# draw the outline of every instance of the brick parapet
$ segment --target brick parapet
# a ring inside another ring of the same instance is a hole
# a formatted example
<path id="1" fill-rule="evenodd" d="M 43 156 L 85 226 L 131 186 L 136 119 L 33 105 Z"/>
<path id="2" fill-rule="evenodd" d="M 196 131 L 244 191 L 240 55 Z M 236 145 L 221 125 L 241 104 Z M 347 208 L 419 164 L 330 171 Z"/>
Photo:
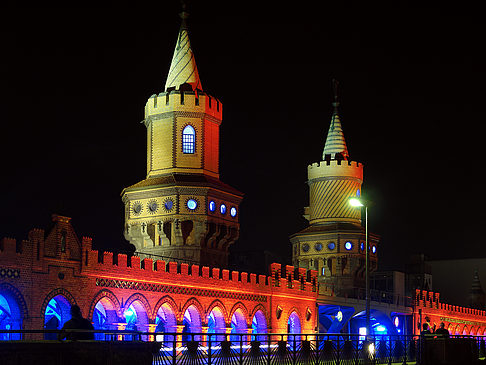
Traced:
<path id="1" fill-rule="evenodd" d="M 282 274 L 281 265 L 276 263 L 271 265 L 271 276 L 251 274 L 245 272 L 222 270 L 218 268 L 201 267 L 197 265 L 190 265 L 183 263 L 169 262 L 147 259 L 140 260 L 137 256 L 128 257 L 124 254 L 115 255 L 111 252 L 105 252 L 100 256 L 98 251 L 90 250 L 87 254 L 87 258 L 82 262 L 81 274 L 92 277 L 106 277 L 137 281 L 143 279 L 144 282 L 163 283 L 185 286 L 191 285 L 211 287 L 217 290 L 234 290 L 265 295 L 276 293 L 291 295 L 298 295 L 311 298 L 317 297 L 317 273 L 314 269 L 309 271 L 301 268 L 297 270 L 292 266 L 287 265 L 284 273 Z M 100 263 L 98 257 L 102 257 Z"/>

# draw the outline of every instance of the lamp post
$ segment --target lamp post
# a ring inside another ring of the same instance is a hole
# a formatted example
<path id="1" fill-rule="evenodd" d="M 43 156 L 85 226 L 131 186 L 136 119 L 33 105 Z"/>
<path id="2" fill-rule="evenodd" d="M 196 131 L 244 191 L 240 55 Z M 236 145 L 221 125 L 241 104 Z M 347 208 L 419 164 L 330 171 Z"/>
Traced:
<path id="1" fill-rule="evenodd" d="M 363 200 L 358 197 L 353 197 L 349 199 L 349 204 L 354 207 L 358 207 L 360 208 L 365 207 L 365 306 L 366 310 L 365 315 L 365 319 L 366 333 L 368 337 L 370 334 L 370 298 L 369 275 L 369 255 L 368 232 L 368 207 Z"/>

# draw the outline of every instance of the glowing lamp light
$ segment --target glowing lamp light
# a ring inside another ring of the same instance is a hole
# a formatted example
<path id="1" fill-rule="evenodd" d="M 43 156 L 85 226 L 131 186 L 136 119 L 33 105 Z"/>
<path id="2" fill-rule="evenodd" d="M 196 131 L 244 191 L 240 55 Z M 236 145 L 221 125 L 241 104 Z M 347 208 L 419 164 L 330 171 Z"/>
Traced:
<path id="1" fill-rule="evenodd" d="M 372 246 L 372 250 L 371 248 L 373 254 L 377 253 L 376 252 L 376 246 Z"/>
<path id="2" fill-rule="evenodd" d="M 394 318 L 394 323 L 395 327 L 399 327 L 400 321 L 399 323 L 399 318 L 397 317 Z"/>
<path id="3" fill-rule="evenodd" d="M 231 207 L 230 212 L 231 217 L 235 217 L 237 213 L 237 211 L 235 207 Z"/>
<path id="4" fill-rule="evenodd" d="M 127 319 L 127 317 L 131 317 L 135 314 L 134 313 L 131 309 L 126 310 L 124 313 L 124 315 Z"/>
<path id="5" fill-rule="evenodd" d="M 338 311 L 336 317 L 336 319 L 340 322 L 341 322 L 343 318 L 343 314 L 342 311 Z"/>
<path id="6" fill-rule="evenodd" d="M 349 199 L 349 204 L 354 207 L 363 207 L 364 205 L 361 201 L 361 200 L 355 197 L 353 197 Z"/>
<path id="7" fill-rule="evenodd" d="M 381 333 L 386 332 L 386 327 L 382 325 L 378 325 L 375 329 L 376 332 Z"/>
<path id="8" fill-rule="evenodd" d="M 349 241 L 348 240 L 345 244 L 345 249 L 347 250 L 351 250 L 352 248 L 352 243 Z"/>
<path id="9" fill-rule="evenodd" d="M 358 333 L 359 331 L 359 335 L 364 336 L 366 336 L 367 332 L 367 331 L 366 327 L 360 327 Z"/>
<path id="10" fill-rule="evenodd" d="M 368 347 L 368 351 L 370 355 L 374 355 L 376 350 L 375 347 L 374 343 L 370 343 Z"/>
<path id="11" fill-rule="evenodd" d="M 214 212 L 216 208 L 216 203 L 214 201 L 210 201 L 209 206 L 209 210 L 212 212 Z"/>

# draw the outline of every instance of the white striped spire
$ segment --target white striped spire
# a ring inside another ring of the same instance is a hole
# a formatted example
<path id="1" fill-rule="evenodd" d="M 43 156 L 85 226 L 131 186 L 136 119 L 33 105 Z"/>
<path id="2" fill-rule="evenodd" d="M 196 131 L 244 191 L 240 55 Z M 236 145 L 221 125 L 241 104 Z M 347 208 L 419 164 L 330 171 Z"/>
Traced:
<path id="1" fill-rule="evenodd" d="M 180 15 L 182 19 L 181 27 L 180 28 L 177 41 L 165 86 L 165 91 L 172 86 L 179 90 L 180 85 L 186 83 L 191 85 L 193 90 L 198 89 L 202 91 L 202 87 L 197 68 L 193 52 L 190 44 L 186 22 L 188 15 L 184 10 Z"/>
<path id="2" fill-rule="evenodd" d="M 326 155 L 330 155 L 332 159 L 336 159 L 336 155 L 341 155 L 346 161 L 349 157 L 349 155 L 344 136 L 340 120 L 338 113 L 338 109 L 339 103 L 337 100 L 337 81 L 333 79 L 334 93 L 334 99 L 333 106 L 334 108 L 331 120 L 331 122 L 322 156 L 323 160 L 326 160 Z"/>

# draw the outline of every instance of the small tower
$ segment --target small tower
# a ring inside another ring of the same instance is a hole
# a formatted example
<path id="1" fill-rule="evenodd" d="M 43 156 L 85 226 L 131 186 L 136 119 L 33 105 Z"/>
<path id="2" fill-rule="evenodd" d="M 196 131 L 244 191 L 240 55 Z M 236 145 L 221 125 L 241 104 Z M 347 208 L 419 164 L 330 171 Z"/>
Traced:
<path id="1" fill-rule="evenodd" d="M 309 222 L 309 227 L 291 236 L 290 240 L 293 246 L 293 266 L 318 270 L 322 290 L 329 290 L 338 295 L 351 295 L 354 290 L 364 286 L 365 264 L 365 232 L 361 224 L 361 214 L 360 210 L 349 205 L 349 198 L 361 195 L 361 186 L 363 182 L 363 164 L 350 160 L 342 128 L 338 110 L 339 103 L 337 99 L 337 82 L 334 81 L 334 94 L 333 111 L 330 125 L 322 157 L 322 161 L 308 166 L 309 206 L 305 208 L 304 216 Z M 369 233 L 370 265 L 370 272 L 377 269 L 377 256 L 378 236 Z"/>
<path id="2" fill-rule="evenodd" d="M 182 20 L 164 91 L 149 98 L 145 107 L 145 118 L 143 122 L 147 129 L 147 178 L 124 189 L 122 193 L 122 199 L 125 206 L 125 238 L 136 247 L 138 255 L 158 255 L 170 260 L 191 262 L 213 266 L 226 267 L 229 247 L 239 236 L 238 207 L 243 197 L 242 193 L 219 180 L 219 128 L 222 122 L 222 105 L 220 101 L 204 92 L 189 39 L 186 21 L 187 13 L 183 11 L 181 15 Z"/>
<path id="3" fill-rule="evenodd" d="M 486 301 L 486 297 L 481 284 L 478 272 L 479 271 L 475 270 L 472 284 L 471 288 L 469 292 L 469 307 L 474 309 L 485 310 Z"/>

